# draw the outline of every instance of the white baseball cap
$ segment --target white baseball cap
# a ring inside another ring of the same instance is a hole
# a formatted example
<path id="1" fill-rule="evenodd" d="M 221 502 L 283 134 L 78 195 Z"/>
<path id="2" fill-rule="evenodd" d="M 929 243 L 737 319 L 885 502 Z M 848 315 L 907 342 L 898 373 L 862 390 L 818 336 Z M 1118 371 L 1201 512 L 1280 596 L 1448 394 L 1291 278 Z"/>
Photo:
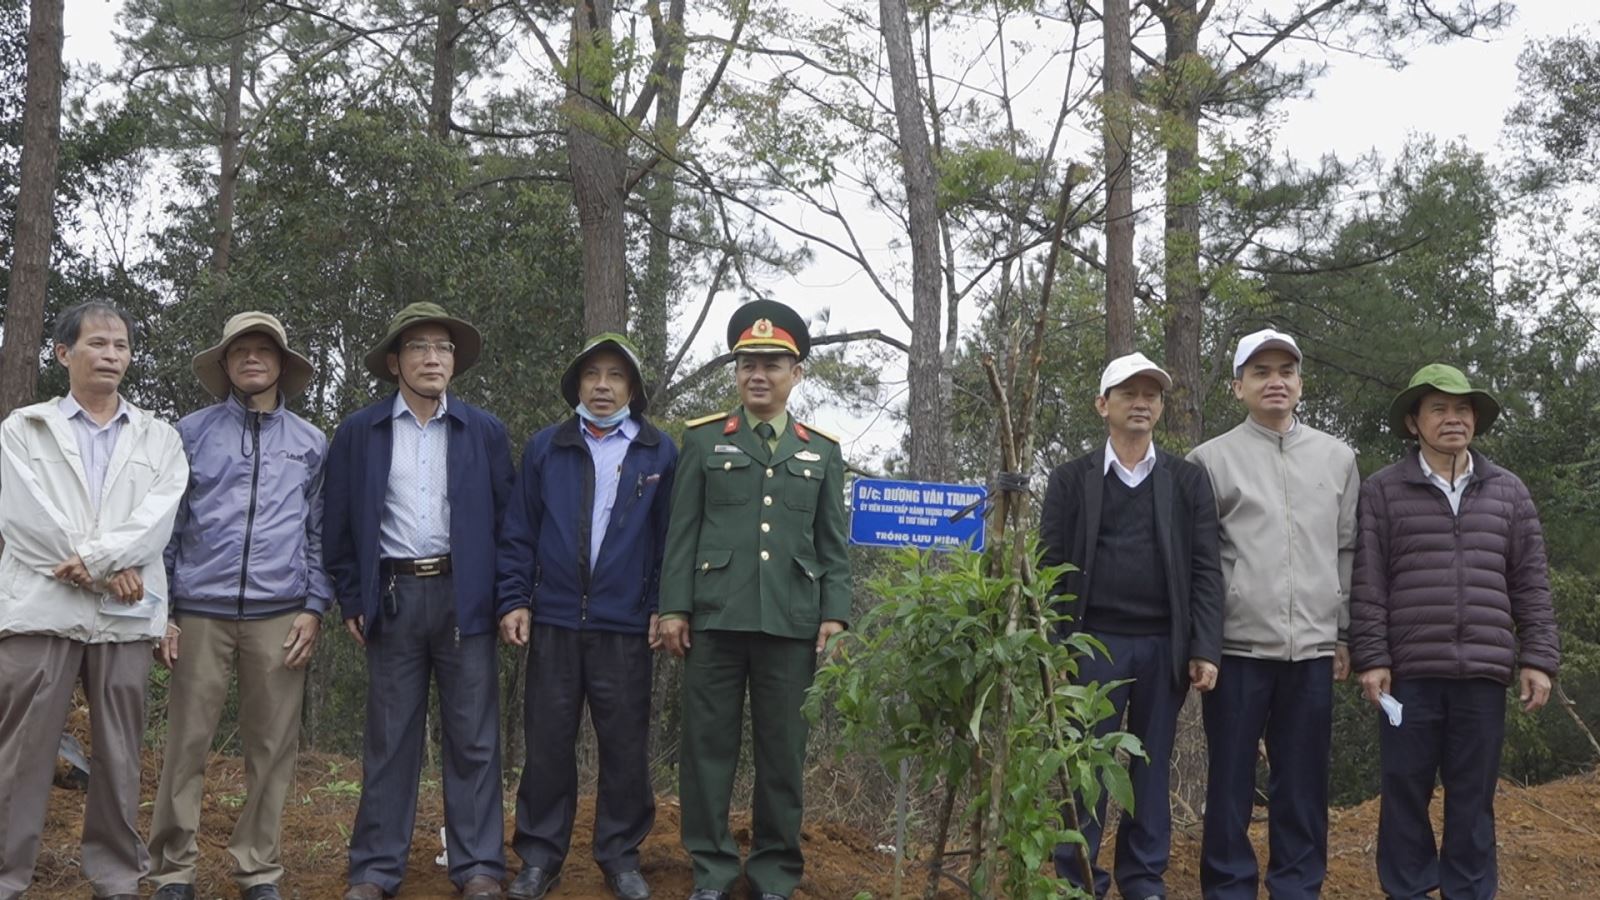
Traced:
<path id="1" fill-rule="evenodd" d="M 1172 383 L 1171 376 L 1140 352 L 1135 352 L 1110 361 L 1104 370 L 1100 380 L 1100 395 L 1104 397 L 1110 389 L 1123 383 L 1136 376 L 1145 375 L 1152 377 L 1160 384 L 1163 390 L 1170 390 Z"/>
<path id="2" fill-rule="evenodd" d="M 1292 355 L 1298 364 L 1303 360 L 1302 354 L 1294 338 L 1290 335 L 1271 328 L 1266 328 L 1242 337 L 1239 341 L 1234 355 L 1233 364 L 1234 377 L 1239 377 L 1245 364 L 1256 354 L 1265 350 L 1280 349 Z"/>

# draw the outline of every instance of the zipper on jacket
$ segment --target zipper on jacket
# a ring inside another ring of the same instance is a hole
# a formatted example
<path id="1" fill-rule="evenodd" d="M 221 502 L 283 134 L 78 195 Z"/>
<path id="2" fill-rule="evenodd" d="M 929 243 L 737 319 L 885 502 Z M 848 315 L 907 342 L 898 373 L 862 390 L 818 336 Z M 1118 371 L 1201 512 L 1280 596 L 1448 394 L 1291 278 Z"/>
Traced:
<path id="1" fill-rule="evenodd" d="M 252 467 L 250 493 L 243 544 L 238 596 L 238 619 L 243 620 L 245 615 L 245 600 L 253 526 L 257 508 L 257 495 L 260 472 L 260 412 L 247 410 L 246 426 L 251 438 Z"/>
<path id="2" fill-rule="evenodd" d="M 1466 677 L 1463 651 L 1464 641 L 1465 572 L 1461 541 L 1461 524 L 1460 505 L 1465 503 L 1467 492 L 1477 485 L 1477 479 L 1473 479 L 1464 487 L 1456 509 L 1452 509 L 1453 565 L 1457 576 L 1456 605 L 1456 638 L 1455 642 L 1458 677 Z M 1448 508 L 1448 497 L 1443 497 Z M 1438 491 L 1437 485 L 1429 485 Z"/>
<path id="3" fill-rule="evenodd" d="M 1285 435 L 1279 432 L 1277 439 L 1279 453 L 1278 462 L 1284 515 L 1286 541 L 1288 595 L 1287 599 L 1288 607 L 1287 639 L 1289 654 L 1289 661 L 1293 662 L 1296 658 L 1294 608 L 1295 602 L 1294 567 L 1294 540 L 1292 504 L 1289 495 L 1285 443 Z"/>
<path id="4" fill-rule="evenodd" d="M 1458 677 L 1465 677 L 1465 667 L 1461 649 L 1464 645 L 1464 606 L 1465 574 L 1463 568 L 1459 506 L 1465 502 L 1467 492 L 1477 485 L 1477 479 L 1470 481 L 1462 490 L 1462 495 L 1456 507 L 1452 509 L 1447 492 L 1426 477 L 1426 470 L 1424 476 L 1425 486 L 1435 493 L 1451 516 L 1452 528 L 1452 567 L 1456 574 L 1457 588 L 1455 594 L 1455 646 Z M 1419 464 L 1425 465 L 1419 450 Z"/>

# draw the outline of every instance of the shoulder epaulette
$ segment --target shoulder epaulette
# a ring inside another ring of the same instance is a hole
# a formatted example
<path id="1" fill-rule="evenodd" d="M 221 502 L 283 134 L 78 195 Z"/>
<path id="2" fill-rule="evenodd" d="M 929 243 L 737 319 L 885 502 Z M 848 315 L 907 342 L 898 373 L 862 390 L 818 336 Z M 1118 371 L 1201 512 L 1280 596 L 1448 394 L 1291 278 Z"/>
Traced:
<path id="1" fill-rule="evenodd" d="M 685 424 L 685 428 L 693 428 L 723 420 L 727 413 L 725 412 L 719 412 L 689 420 Z"/>
<path id="2" fill-rule="evenodd" d="M 808 428 L 811 433 L 819 435 L 826 438 L 836 444 L 842 444 L 840 438 L 833 434 L 823 430 L 813 425 L 806 425 L 802 427 Z"/>

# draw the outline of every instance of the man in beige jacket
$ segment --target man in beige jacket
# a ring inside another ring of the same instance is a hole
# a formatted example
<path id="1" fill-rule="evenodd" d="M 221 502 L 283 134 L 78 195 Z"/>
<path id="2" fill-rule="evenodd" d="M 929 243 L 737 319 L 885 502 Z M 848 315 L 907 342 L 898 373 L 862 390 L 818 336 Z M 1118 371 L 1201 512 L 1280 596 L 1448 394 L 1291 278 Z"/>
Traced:
<path id="1" fill-rule="evenodd" d="M 1248 832 L 1256 780 L 1257 746 L 1264 736 L 1270 769 L 1268 894 L 1276 900 L 1312 900 L 1319 896 L 1326 869 L 1328 783 L 1332 717 L 1332 682 L 1348 676 L 1349 658 L 1345 643 L 1359 480 L 1354 453 L 1345 443 L 1298 420 L 1295 413 L 1301 393 L 1301 352 L 1292 336 L 1267 328 L 1241 338 L 1235 353 L 1233 391 L 1249 412 L 1243 423 L 1195 449 L 1189 457 L 1209 474 L 1218 506 L 1225 591 L 1221 665 L 1216 688 L 1202 699 L 1210 759 L 1201 864 L 1201 887 L 1206 900 L 1254 900 L 1258 894 L 1258 865 Z"/>
<path id="2" fill-rule="evenodd" d="M 69 371 L 69 395 L 15 410 L 0 427 L 0 609 L 0 773 L 0 900 L 22 897 L 32 881 L 53 773 L 54 753 L 80 673 L 89 706 L 94 749 L 82 841 L 82 871 L 98 898 L 135 898 L 149 862 L 136 827 L 147 677 L 155 641 L 164 634 L 167 616 L 166 576 L 161 559 L 189 473 L 176 430 L 123 400 L 118 390 L 131 358 L 132 319 L 109 303 L 89 302 L 63 312 L 56 327 L 55 357 Z"/>

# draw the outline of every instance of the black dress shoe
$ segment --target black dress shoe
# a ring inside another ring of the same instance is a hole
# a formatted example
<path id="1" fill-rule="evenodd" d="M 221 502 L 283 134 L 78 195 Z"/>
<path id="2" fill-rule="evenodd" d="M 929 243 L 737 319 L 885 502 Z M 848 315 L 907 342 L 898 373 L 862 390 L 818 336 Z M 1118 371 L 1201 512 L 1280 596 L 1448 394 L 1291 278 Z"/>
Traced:
<path id="1" fill-rule="evenodd" d="M 698 888 L 689 896 L 688 900 L 730 900 L 730 893 L 712 889 Z"/>
<path id="2" fill-rule="evenodd" d="M 763 892 L 759 894 L 759 900 L 788 900 L 788 898 L 780 894 L 768 892 Z"/>
<path id="3" fill-rule="evenodd" d="M 515 900 L 543 900 L 559 883 L 560 877 L 559 870 L 549 870 L 535 866 L 523 867 L 506 892 L 506 896 Z"/>
<path id="4" fill-rule="evenodd" d="M 191 884 L 177 883 L 169 883 L 158 888 L 152 896 L 151 900 L 195 900 L 195 890 Z"/>
<path id="5" fill-rule="evenodd" d="M 242 892 L 242 900 L 282 900 L 281 894 L 276 884 L 270 883 L 265 883 L 251 886 Z"/>
<path id="6" fill-rule="evenodd" d="M 606 875 L 606 884 L 614 896 L 620 900 L 649 900 L 652 895 L 648 884 L 638 869 L 630 870 Z"/>

